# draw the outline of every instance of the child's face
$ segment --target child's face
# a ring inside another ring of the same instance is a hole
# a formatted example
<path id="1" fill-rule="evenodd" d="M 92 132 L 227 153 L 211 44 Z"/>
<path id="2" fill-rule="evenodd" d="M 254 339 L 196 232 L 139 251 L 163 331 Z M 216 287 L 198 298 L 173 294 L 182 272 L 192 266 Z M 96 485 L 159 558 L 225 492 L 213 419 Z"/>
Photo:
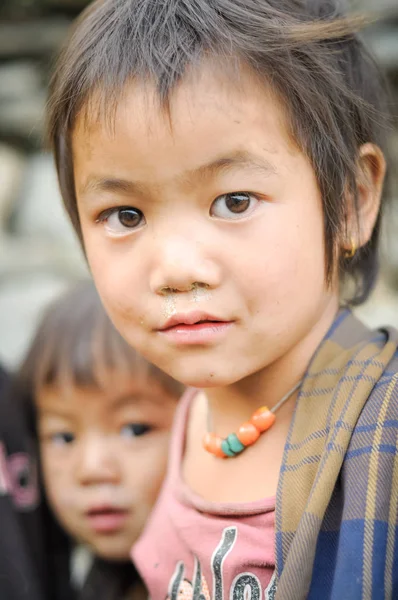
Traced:
<path id="1" fill-rule="evenodd" d="M 72 537 L 91 546 L 95 553 L 107 559 L 126 559 L 133 544 L 140 534 L 157 496 L 164 476 L 168 451 L 169 431 L 177 402 L 154 381 L 133 378 L 122 373 L 112 373 L 101 390 L 94 387 L 43 387 L 37 395 L 38 421 L 43 474 L 47 497 L 59 521 Z"/>
<path id="2" fill-rule="evenodd" d="M 94 279 L 111 318 L 124 337 L 154 363 L 180 381 L 201 387 L 231 384 L 280 361 L 300 345 L 311 347 L 309 339 L 337 310 L 337 282 L 330 289 L 325 284 L 324 221 L 320 194 L 312 165 L 289 137 L 280 101 L 246 74 L 236 87 L 206 71 L 182 83 L 171 99 L 171 121 L 160 108 L 152 91 L 131 83 L 119 104 L 113 130 L 98 122 L 89 124 L 78 121 L 73 138 L 76 191 L 84 243 Z"/>

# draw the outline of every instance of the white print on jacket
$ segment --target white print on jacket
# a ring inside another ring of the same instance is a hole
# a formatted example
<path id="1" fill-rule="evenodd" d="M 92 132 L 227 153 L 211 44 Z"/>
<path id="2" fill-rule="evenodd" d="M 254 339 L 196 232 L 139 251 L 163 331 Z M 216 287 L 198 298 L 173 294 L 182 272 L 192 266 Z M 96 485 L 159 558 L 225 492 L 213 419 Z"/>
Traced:
<path id="1" fill-rule="evenodd" d="M 19 510 L 26 511 L 34 509 L 38 504 L 39 499 L 37 479 L 37 470 L 35 464 L 27 453 L 17 453 L 7 456 L 3 443 L 0 442 L 0 497 L 10 495 L 15 505 Z"/>

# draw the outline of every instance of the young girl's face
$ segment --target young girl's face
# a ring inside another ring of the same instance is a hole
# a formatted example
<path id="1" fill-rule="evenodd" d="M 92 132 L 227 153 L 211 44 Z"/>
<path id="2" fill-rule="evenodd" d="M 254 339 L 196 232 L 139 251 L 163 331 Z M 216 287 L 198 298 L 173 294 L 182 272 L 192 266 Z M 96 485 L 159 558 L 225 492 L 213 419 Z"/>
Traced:
<path id="1" fill-rule="evenodd" d="M 113 129 L 97 122 L 78 121 L 73 137 L 76 192 L 85 248 L 96 284 L 111 318 L 124 337 L 159 367 L 184 383 L 201 387 L 231 384 L 277 363 L 292 364 L 294 354 L 312 353 L 332 320 L 338 304 L 337 283 L 328 288 L 325 282 L 324 221 L 320 194 L 312 165 L 290 138 L 282 103 L 268 90 L 246 73 L 236 86 L 205 70 L 185 80 L 172 95 L 170 115 L 160 109 L 154 90 L 132 83 L 121 98 Z"/>
<path id="2" fill-rule="evenodd" d="M 43 475 L 46 492 L 50 505 L 61 524 L 73 538 L 90 546 L 93 551 L 104 558 L 115 560 L 128 558 L 131 547 L 140 534 L 157 496 L 164 476 L 168 450 L 169 431 L 177 402 L 156 381 L 142 379 L 115 372 L 104 380 L 102 390 L 95 387 L 43 387 L 37 395 L 38 425 Z"/>

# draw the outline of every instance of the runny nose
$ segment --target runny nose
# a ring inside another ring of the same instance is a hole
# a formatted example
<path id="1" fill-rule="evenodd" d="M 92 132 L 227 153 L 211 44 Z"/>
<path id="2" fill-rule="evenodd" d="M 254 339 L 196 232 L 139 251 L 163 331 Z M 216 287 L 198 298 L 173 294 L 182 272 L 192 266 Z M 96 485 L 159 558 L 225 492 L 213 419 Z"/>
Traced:
<path id="1" fill-rule="evenodd" d="M 206 251 L 203 244 L 191 239 L 186 235 L 170 237 L 159 244 L 154 261 L 154 266 L 150 278 L 150 288 L 153 293 L 163 295 L 169 292 L 180 293 L 189 292 L 195 289 L 213 289 L 219 285 L 221 274 L 220 269 L 214 257 L 210 257 Z"/>

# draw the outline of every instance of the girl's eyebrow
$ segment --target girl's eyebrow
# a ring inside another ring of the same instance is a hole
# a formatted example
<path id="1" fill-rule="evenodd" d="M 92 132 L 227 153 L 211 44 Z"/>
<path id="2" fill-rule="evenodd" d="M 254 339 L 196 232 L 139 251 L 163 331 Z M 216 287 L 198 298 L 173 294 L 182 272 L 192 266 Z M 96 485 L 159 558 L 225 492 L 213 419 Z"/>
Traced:
<path id="1" fill-rule="evenodd" d="M 191 183 L 199 179 L 209 178 L 224 172 L 241 169 L 256 171 L 265 176 L 269 176 L 276 173 L 276 167 L 265 158 L 244 150 L 239 150 L 228 155 L 218 157 L 204 164 L 190 170 L 180 176 L 181 180 Z M 143 196 L 149 193 L 149 185 L 141 182 L 119 178 L 107 177 L 98 177 L 94 175 L 88 178 L 80 190 L 81 197 L 94 193 L 115 193 L 128 196 L 133 195 L 139 195 Z"/>
<path id="2" fill-rule="evenodd" d="M 238 150 L 228 155 L 221 156 L 212 160 L 207 163 L 189 171 L 184 177 L 190 179 L 205 178 L 219 174 L 228 171 L 238 169 L 243 169 L 257 171 L 266 176 L 276 173 L 276 168 L 265 157 L 259 156 L 246 150 Z"/>
<path id="3" fill-rule="evenodd" d="M 80 195 L 85 196 L 94 193 L 118 193 L 124 195 L 138 194 L 143 195 L 147 192 L 146 186 L 140 183 L 124 179 L 109 177 L 105 177 L 89 176 L 80 191 Z"/>

